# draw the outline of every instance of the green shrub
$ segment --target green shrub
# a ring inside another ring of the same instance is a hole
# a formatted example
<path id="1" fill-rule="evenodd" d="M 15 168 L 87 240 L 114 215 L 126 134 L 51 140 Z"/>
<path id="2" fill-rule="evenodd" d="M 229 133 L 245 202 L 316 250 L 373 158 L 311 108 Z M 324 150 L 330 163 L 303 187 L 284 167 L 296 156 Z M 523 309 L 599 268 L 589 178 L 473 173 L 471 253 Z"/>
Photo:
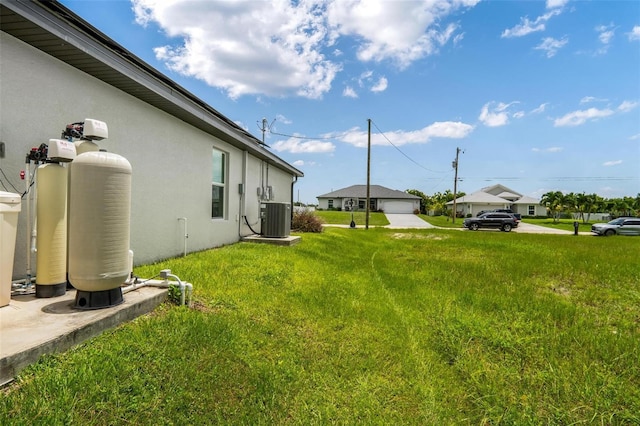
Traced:
<path id="1" fill-rule="evenodd" d="M 311 211 L 305 210 L 294 212 L 292 224 L 292 230 L 300 232 L 315 232 L 317 233 L 322 232 L 322 228 L 323 220 L 317 216 Z"/>

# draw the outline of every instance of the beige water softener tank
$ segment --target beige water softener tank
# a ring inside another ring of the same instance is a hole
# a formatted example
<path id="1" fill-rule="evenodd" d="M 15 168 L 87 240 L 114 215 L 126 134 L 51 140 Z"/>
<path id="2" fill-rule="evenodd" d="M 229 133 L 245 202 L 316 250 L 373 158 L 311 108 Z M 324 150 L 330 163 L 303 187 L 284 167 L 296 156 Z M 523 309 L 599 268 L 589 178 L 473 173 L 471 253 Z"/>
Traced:
<path id="1" fill-rule="evenodd" d="M 70 168 L 69 239 L 69 281 L 77 290 L 75 307 L 81 309 L 96 309 L 116 305 L 123 302 L 121 286 L 127 279 L 129 274 L 129 261 L 131 186 L 132 171 L 130 163 L 124 158 L 116 154 L 101 151 L 99 152 L 86 152 L 76 157 Z"/>
<path id="2" fill-rule="evenodd" d="M 66 294 L 67 244 L 67 196 L 68 170 L 60 164 L 50 163 L 39 166 L 37 170 L 37 256 L 36 297 L 44 298 L 60 296 Z"/>

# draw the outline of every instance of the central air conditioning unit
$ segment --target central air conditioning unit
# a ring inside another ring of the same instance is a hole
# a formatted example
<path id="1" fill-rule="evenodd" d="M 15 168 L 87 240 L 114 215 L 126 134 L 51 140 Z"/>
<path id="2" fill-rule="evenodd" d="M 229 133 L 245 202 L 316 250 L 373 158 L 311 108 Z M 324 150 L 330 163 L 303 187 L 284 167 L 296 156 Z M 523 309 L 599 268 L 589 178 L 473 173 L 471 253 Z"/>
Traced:
<path id="1" fill-rule="evenodd" d="M 290 235 L 291 223 L 291 207 L 289 203 L 283 203 L 267 202 L 265 203 L 261 203 L 261 226 L 262 236 L 267 237 L 274 237 L 278 238 L 287 237 Z"/>

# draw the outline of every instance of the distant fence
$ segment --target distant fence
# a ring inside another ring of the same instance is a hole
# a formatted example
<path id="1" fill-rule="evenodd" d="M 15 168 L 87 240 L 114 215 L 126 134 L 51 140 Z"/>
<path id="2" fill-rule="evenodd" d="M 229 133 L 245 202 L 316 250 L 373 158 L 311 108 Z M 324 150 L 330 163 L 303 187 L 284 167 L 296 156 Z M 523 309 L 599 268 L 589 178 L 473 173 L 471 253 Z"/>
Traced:
<path id="1" fill-rule="evenodd" d="M 302 212 L 306 211 L 313 212 L 317 209 L 313 206 L 293 206 L 294 212 Z"/>

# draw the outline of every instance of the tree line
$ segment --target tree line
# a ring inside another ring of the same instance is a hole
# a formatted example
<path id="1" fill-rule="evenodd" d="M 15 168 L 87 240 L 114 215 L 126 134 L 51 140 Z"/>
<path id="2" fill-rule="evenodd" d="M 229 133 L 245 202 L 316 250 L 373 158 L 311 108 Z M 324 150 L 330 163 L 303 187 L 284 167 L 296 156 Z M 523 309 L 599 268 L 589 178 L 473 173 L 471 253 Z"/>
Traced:
<path id="1" fill-rule="evenodd" d="M 584 222 L 588 222 L 589 218 L 592 213 L 607 213 L 613 217 L 628 216 L 636 216 L 640 215 L 640 192 L 634 197 L 627 196 L 620 198 L 605 198 L 596 194 L 574 193 L 573 192 L 565 194 L 560 191 L 551 191 L 542 195 L 540 204 L 546 207 L 549 215 L 557 222 L 563 214 L 568 214 L 575 215 Z"/>
<path id="2" fill-rule="evenodd" d="M 455 198 L 452 190 L 446 190 L 444 193 L 438 192 L 430 196 L 416 189 L 411 189 L 404 192 L 420 197 L 420 213 L 425 214 L 432 210 L 437 215 L 447 214 L 446 213 L 448 209 L 446 204 L 456 198 L 462 197 L 466 195 L 464 192 L 457 192 Z"/>
<path id="3" fill-rule="evenodd" d="M 551 191 L 543 194 L 540 204 L 546 207 L 549 216 L 554 218 L 556 222 L 564 215 L 573 215 L 584 222 L 588 222 L 592 213 L 606 213 L 613 217 L 628 216 L 640 216 L 640 192 L 634 197 L 627 196 L 619 198 L 605 198 L 596 194 L 574 193 L 564 193 L 560 191 Z M 447 190 L 442 193 L 438 192 L 432 195 L 428 195 L 419 190 L 411 189 L 404 192 L 420 197 L 420 213 L 425 214 L 432 210 L 436 215 L 447 214 L 448 208 L 446 204 L 454 199 L 454 195 L 451 190 Z M 464 196 L 464 192 L 456 193 L 456 198 Z"/>

